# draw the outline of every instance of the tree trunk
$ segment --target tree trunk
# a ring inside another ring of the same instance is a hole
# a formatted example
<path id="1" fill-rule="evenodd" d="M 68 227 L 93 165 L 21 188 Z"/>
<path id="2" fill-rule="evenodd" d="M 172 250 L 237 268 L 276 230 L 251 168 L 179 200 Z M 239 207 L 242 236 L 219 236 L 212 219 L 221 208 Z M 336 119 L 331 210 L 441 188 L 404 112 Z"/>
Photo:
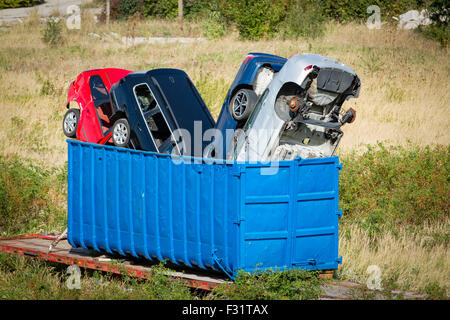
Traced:
<path id="1" fill-rule="evenodd" d="M 106 24 L 109 25 L 110 17 L 110 0 L 106 0 Z"/>
<path id="2" fill-rule="evenodd" d="M 183 0 L 178 0 L 178 16 L 180 28 L 180 30 L 183 30 Z"/>

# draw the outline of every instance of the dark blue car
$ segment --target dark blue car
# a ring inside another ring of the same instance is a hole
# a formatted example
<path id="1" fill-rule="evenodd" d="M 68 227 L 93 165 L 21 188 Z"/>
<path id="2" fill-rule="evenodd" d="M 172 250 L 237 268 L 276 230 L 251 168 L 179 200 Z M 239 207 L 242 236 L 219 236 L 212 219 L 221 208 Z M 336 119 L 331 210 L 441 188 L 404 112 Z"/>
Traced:
<path id="1" fill-rule="evenodd" d="M 223 140 L 222 154 L 216 153 L 217 143 L 213 143 L 205 153 L 206 157 L 214 157 L 225 158 L 231 144 L 232 134 L 226 134 L 226 130 L 235 130 L 243 127 L 248 117 L 251 113 L 259 97 L 273 78 L 273 74 L 279 71 L 286 62 L 286 58 L 264 53 L 249 53 L 245 58 L 228 92 L 216 123 L 216 129 L 220 130 L 222 134 Z"/>
<path id="2" fill-rule="evenodd" d="M 184 71 L 175 69 L 157 69 L 153 70 L 130 73 L 110 88 L 110 94 L 111 104 L 113 108 L 115 122 L 112 131 L 112 138 L 115 145 L 121 147 L 125 147 L 161 153 L 171 153 L 201 157 L 203 149 L 207 143 L 202 141 L 201 148 L 196 149 L 194 145 L 195 130 L 203 136 L 203 132 L 214 127 L 215 123 L 208 109 L 194 85 Z M 190 135 L 189 139 L 184 139 L 185 137 L 173 134 L 178 129 L 183 129 Z M 180 139 L 187 143 L 182 149 Z M 195 129 L 195 121 L 199 129 Z"/>

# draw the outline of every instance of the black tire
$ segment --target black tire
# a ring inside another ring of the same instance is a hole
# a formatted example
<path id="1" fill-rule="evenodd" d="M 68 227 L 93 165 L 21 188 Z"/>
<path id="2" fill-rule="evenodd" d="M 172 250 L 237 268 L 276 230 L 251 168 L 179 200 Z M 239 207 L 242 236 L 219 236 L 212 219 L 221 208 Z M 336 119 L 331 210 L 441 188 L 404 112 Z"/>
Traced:
<path id="1" fill-rule="evenodd" d="M 256 94 L 253 90 L 249 89 L 239 89 L 233 96 L 230 101 L 229 107 L 229 111 L 232 116 L 234 120 L 239 121 L 246 120 L 252 112 L 254 108 L 258 98 Z"/>
<path id="2" fill-rule="evenodd" d="M 117 120 L 114 124 L 112 128 L 112 137 L 114 145 L 120 147 L 127 147 L 130 141 L 131 133 L 130 125 L 129 124 L 127 119 L 123 118 Z"/>
<path id="3" fill-rule="evenodd" d="M 80 111 L 79 109 L 71 108 L 66 112 L 64 116 L 62 125 L 63 131 L 66 136 L 70 138 L 74 138 L 76 135 L 77 127 L 79 122 L 80 116 Z"/>

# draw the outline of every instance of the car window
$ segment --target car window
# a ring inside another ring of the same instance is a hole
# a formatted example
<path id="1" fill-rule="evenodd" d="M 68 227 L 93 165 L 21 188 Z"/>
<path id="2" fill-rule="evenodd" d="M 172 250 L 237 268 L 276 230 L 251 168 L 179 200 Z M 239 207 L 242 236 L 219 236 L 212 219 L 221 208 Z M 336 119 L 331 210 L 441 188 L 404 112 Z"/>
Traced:
<path id="1" fill-rule="evenodd" d="M 146 84 L 140 84 L 142 85 L 137 85 L 134 89 L 139 105 L 143 113 L 149 112 L 150 111 L 157 107 L 157 104 L 149 88 Z"/>
<path id="2" fill-rule="evenodd" d="M 95 108 L 102 127 L 102 131 L 104 132 L 113 125 L 110 120 L 112 114 L 112 110 L 109 98 L 108 91 L 104 83 L 99 75 L 95 75 L 90 77 L 89 82 L 92 97 Z"/>
<path id="3" fill-rule="evenodd" d="M 90 77 L 89 83 L 93 100 L 94 100 L 94 104 L 96 102 L 100 102 L 105 100 L 109 100 L 108 91 L 101 78 L 99 75 L 95 75 Z"/>
<path id="4" fill-rule="evenodd" d="M 140 84 L 134 87 L 135 96 L 145 121 L 159 152 L 164 153 L 168 152 L 169 148 L 171 147 L 172 133 L 162 112 L 148 85 L 144 83 L 145 84 Z"/>

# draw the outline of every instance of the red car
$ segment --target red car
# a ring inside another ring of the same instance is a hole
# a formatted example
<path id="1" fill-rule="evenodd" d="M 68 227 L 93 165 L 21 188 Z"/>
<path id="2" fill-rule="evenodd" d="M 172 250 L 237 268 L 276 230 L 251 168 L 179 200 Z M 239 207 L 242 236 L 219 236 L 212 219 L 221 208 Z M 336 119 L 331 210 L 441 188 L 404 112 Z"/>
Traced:
<path id="1" fill-rule="evenodd" d="M 71 83 L 68 93 L 67 108 L 69 109 L 66 113 L 63 120 L 63 131 L 66 136 L 70 138 L 75 138 L 81 141 L 102 144 L 104 144 L 111 139 L 111 129 L 114 123 L 112 118 L 113 112 L 109 97 L 110 87 L 132 71 L 114 68 L 106 68 L 85 71 L 78 75 L 77 79 Z M 79 108 L 70 108 L 70 101 L 77 101 Z"/>

